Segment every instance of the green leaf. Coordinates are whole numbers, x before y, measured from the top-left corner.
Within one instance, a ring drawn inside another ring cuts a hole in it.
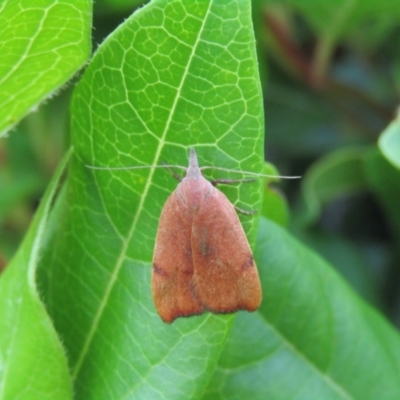
[[[359,244],[337,234],[327,233],[320,229],[315,229],[311,232],[301,232],[300,237],[301,241],[306,244],[309,248],[321,255],[328,262],[341,274],[357,293],[370,303],[376,306],[382,306],[381,302],[378,295],[381,288],[379,284],[381,283],[376,274],[372,273],[374,265],[372,265],[371,255],[375,251],[372,247],[368,256],[361,251]]]
[[[2,314],[0,321],[0,399],[36,400],[53,399],[72,399],[72,386],[70,381],[66,358],[59,340],[38,294],[35,276],[39,255],[50,207],[61,176],[69,159],[69,152],[60,165],[52,180],[36,214],[31,227],[24,241],[17,254],[0,278],[0,307]]]
[[[390,123],[388,127],[383,131],[379,138],[378,143],[379,148],[388,161],[394,165],[398,169],[400,169],[400,117],[397,119]]]
[[[289,216],[289,210],[288,205],[285,199],[281,193],[277,189],[266,186],[264,193],[264,198],[262,210],[262,216],[266,217],[282,226],[286,226],[288,222]]]
[[[282,193],[274,186],[274,182],[278,182],[280,180],[279,175],[279,171],[270,163],[265,163],[264,169],[263,173],[270,176],[266,180],[264,188],[264,195],[262,207],[261,211],[261,215],[272,220],[277,223],[283,226],[287,225],[289,217],[289,210],[288,205]]]
[[[253,315],[240,312],[204,399],[216,400],[221,399],[265,399],[284,400],[291,399],[340,400],[392,400],[400,398],[400,338],[398,332],[372,308],[362,301],[332,269],[318,256],[293,239],[290,235],[273,223],[262,219],[255,254],[263,286],[264,297],[256,322]]]
[[[367,186],[364,170],[364,163],[365,149],[347,149],[337,151],[317,161],[307,172],[302,181],[302,190],[307,209],[307,213],[302,217],[309,222],[317,218],[323,205],[342,196],[353,194],[365,189]]]
[[[78,0],[72,3],[65,0],[44,0],[34,3],[29,0],[14,1],[10,0],[4,0],[0,7],[0,52],[1,56],[0,75],[0,136],[8,130],[39,103],[67,81],[87,59],[90,52],[91,0]]]
[[[75,91],[72,106],[72,138],[76,156],[71,164],[63,215],[42,262],[51,272],[43,278],[43,290],[50,313],[67,349],[77,398],[90,399],[128,398],[159,399],[180,399],[197,398],[205,388],[216,364],[233,321],[233,316],[206,315],[178,320],[171,325],[164,324],[154,310],[150,288],[151,261],[159,215],[167,197],[177,185],[168,170],[161,169],[121,170],[93,170],[86,166],[120,167],[159,165],[164,162],[186,166],[190,147],[195,147],[201,164],[250,171],[263,172],[263,125],[262,98],[257,68],[249,1],[237,0],[200,1],[156,0],[139,10],[123,24],[101,45]],[[220,187],[234,204],[245,209],[260,209],[262,181],[252,183]],[[250,241],[255,240],[257,216],[241,216]],[[208,177],[239,177],[216,171]]]

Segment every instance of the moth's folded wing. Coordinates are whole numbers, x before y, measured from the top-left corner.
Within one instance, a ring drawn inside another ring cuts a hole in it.
[[[224,313],[242,310],[254,311],[259,307],[261,300],[261,287],[257,270],[246,236],[234,208],[224,194],[217,189],[213,189],[211,193],[204,200],[200,208],[193,218],[192,235],[192,245],[194,272],[193,271],[192,287],[195,294],[206,309],[219,313]]]
[[[162,211],[159,223],[153,259],[152,286],[153,299],[157,310],[162,319],[166,322],[171,322],[179,316],[186,316],[198,314],[202,312],[203,308],[199,302],[192,294],[190,288],[190,283],[193,273],[193,267],[190,234],[191,236],[192,217],[185,206],[179,198],[174,192],[168,199]]]

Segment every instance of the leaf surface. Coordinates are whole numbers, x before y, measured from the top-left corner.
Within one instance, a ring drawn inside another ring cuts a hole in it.
[[[66,193],[64,212],[42,264],[52,272],[43,275],[43,286],[49,311],[68,351],[77,399],[185,399],[198,397],[207,385],[231,327],[234,316],[207,315],[178,320],[171,325],[164,324],[155,311],[150,292],[151,261],[159,215],[167,197],[178,184],[166,169],[116,170],[94,170],[86,166],[119,167],[159,165],[163,162],[187,166],[189,148],[195,146],[200,164],[258,172],[263,171],[263,112],[250,11],[250,1],[175,1],[157,0],[138,10],[101,45],[75,91],[72,106],[72,140],[77,155],[72,162]],[[261,180],[253,183],[220,187],[235,205],[249,210],[261,207]],[[255,239],[257,217],[242,216],[244,227],[251,241]],[[206,177],[240,178],[241,175],[214,171]]]
[[[36,269],[39,258],[39,252],[47,226],[47,220],[51,204],[61,176],[64,171],[71,152],[69,152],[59,166],[42,200],[29,231],[17,254],[0,277],[0,307],[2,314],[0,321],[0,399],[33,400],[58,399],[63,400],[72,399],[72,388],[66,358],[61,344],[50,319],[39,297],[36,282]]]
[[[0,136],[12,127],[24,116],[69,79],[86,60],[90,52],[91,0],[78,0],[73,2],[66,0],[41,0],[41,2],[4,0],[0,6],[0,52],[1,56],[0,69]]]
[[[264,219],[261,223],[255,254],[261,277],[264,293],[263,301],[255,323],[253,316],[246,313],[239,314],[204,399],[235,399],[314,400],[374,400],[378,399],[392,400],[400,397],[400,338],[398,333],[387,321],[368,305],[362,301],[324,260],[298,242],[280,227]]]

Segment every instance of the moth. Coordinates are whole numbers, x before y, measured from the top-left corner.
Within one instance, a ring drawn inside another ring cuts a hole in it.
[[[152,279],[152,292],[154,303],[158,313],[164,322],[172,323],[176,318],[202,314],[207,311],[214,313],[232,313],[240,310],[255,311],[260,305],[262,298],[262,291],[258,273],[249,244],[234,207],[223,193],[203,177],[198,162],[195,150],[191,148],[189,156],[189,164],[185,176],[165,203],[160,217],[153,258]],[[86,166],[92,169],[123,170],[148,168],[183,167],[171,165],[157,166],[109,167]],[[274,176],[247,172],[247,174],[267,177],[296,179],[300,176]],[[224,168],[211,167],[220,170],[231,171]],[[225,184],[230,181],[222,180]]]
[[[261,303],[262,291],[258,273],[249,244],[234,207],[225,195],[204,178],[199,167],[195,149],[190,149],[189,164],[186,175],[165,203],[160,217],[154,250],[152,276],[152,293],[156,309],[164,322],[171,323],[177,318],[197,315],[207,311],[214,313],[232,313],[240,310],[255,311]]]

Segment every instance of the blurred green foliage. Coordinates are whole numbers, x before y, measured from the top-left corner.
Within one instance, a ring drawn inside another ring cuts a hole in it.
[[[260,62],[266,67],[264,87],[266,124],[266,156],[285,174],[302,174],[303,178],[299,187],[288,180],[284,187],[292,206],[291,229],[333,264],[352,284],[357,290],[375,304],[396,323],[400,322],[399,274],[400,254],[398,221],[399,217],[400,171],[394,160],[399,158],[400,127],[396,115],[399,98],[399,61],[400,5],[390,1],[378,4],[370,1],[351,6],[348,2],[262,2],[254,2],[254,18],[260,18],[258,34]]]

